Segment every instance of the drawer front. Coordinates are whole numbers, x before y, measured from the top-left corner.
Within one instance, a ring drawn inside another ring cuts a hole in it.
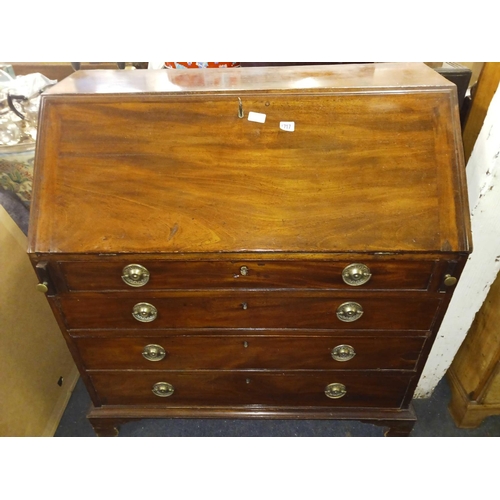
[[[342,295],[324,292],[301,293],[297,292],[243,292],[236,291],[212,293],[180,293],[143,295],[95,294],[88,293],[66,294],[59,298],[68,329],[106,329],[215,328],[293,328],[354,329],[429,330],[441,299],[439,296],[424,293],[404,294],[399,293],[357,294]],[[362,307],[363,313],[357,320],[350,322],[341,321],[336,314],[340,306],[354,301]],[[147,304],[146,309],[155,311],[151,322],[141,322],[134,318],[133,311],[138,304]]]
[[[115,372],[89,372],[90,377],[103,405],[151,405],[164,407],[187,406],[199,407],[220,406],[257,405],[297,407],[363,407],[396,408],[400,407],[413,374],[405,372],[350,372],[346,371],[320,372],[234,372],[212,371],[180,372],[119,371]],[[342,384],[345,388],[345,395],[337,399],[328,398],[324,392],[330,384]],[[156,383],[168,383],[173,389],[173,393],[167,397],[159,397],[152,392]]]
[[[160,370],[233,369],[316,369],[320,370],[343,369],[387,369],[414,370],[426,337],[367,337],[361,338],[354,336],[332,337],[261,337],[249,335],[245,336],[181,336],[133,338],[81,338],[76,341],[86,369],[137,369]]]
[[[364,262],[371,277],[361,285],[349,285],[342,278],[344,272],[348,281],[356,269],[346,267],[353,265],[352,261],[339,262],[335,261],[249,261],[227,262],[199,261],[192,262],[160,261],[153,260],[137,262],[59,262],[69,291],[133,290],[138,288],[128,284],[123,278],[145,290],[220,288],[306,288],[329,289],[350,289],[354,287],[365,289],[409,289],[422,290],[427,289],[434,265],[433,261],[384,261]],[[128,277],[137,269],[148,276],[147,280],[139,278],[135,282]],[[140,268],[128,267],[135,264]]]

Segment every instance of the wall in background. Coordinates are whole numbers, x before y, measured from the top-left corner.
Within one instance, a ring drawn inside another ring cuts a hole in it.
[[[497,220],[500,209],[500,94],[497,80],[495,93],[492,99],[466,168],[472,227],[473,251],[466,265],[445,317],[415,393],[415,398],[424,398],[430,396],[438,383],[445,374],[470,328],[476,314],[480,309],[500,268],[500,225]]]

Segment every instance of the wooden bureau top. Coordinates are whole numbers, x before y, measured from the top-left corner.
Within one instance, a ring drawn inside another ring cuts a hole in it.
[[[75,72],[55,86],[45,91],[45,95],[76,95],[158,93],[177,94],[195,92],[239,92],[272,91],[296,93],[309,92],[317,93],[323,90],[392,88],[422,88],[435,86],[453,88],[455,86],[430,68],[420,63],[383,63],[379,64],[362,64],[274,67],[234,68],[218,68],[217,71],[179,69],[175,71],[157,70],[139,70],[127,72],[116,70],[91,70]]]
[[[79,71],[42,95],[28,251],[44,253],[114,253],[353,252],[466,252],[470,250],[470,231],[456,91],[454,85],[423,64],[391,64],[189,70]]]

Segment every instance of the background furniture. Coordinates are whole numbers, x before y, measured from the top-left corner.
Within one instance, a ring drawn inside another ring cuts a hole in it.
[[[26,254],[27,238],[0,204],[0,260],[2,264],[2,279],[0,283],[0,361],[2,376],[0,380],[0,436],[53,436],[78,377],[78,373],[65,342],[61,337],[58,326],[44,297],[34,289],[37,282]]]
[[[447,373],[447,377],[452,391],[452,395],[449,407],[452,416],[457,426],[461,428],[473,428],[479,426],[486,417],[500,414],[500,279],[497,277],[482,307],[478,313],[463,343]]]

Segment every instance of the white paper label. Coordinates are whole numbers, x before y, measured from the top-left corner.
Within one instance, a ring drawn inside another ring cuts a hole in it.
[[[280,124],[280,129],[285,131],[292,132],[295,130],[295,123],[292,121],[281,121]]]
[[[251,121],[261,123],[265,123],[266,118],[266,114],[250,111],[248,115],[248,121]]]

